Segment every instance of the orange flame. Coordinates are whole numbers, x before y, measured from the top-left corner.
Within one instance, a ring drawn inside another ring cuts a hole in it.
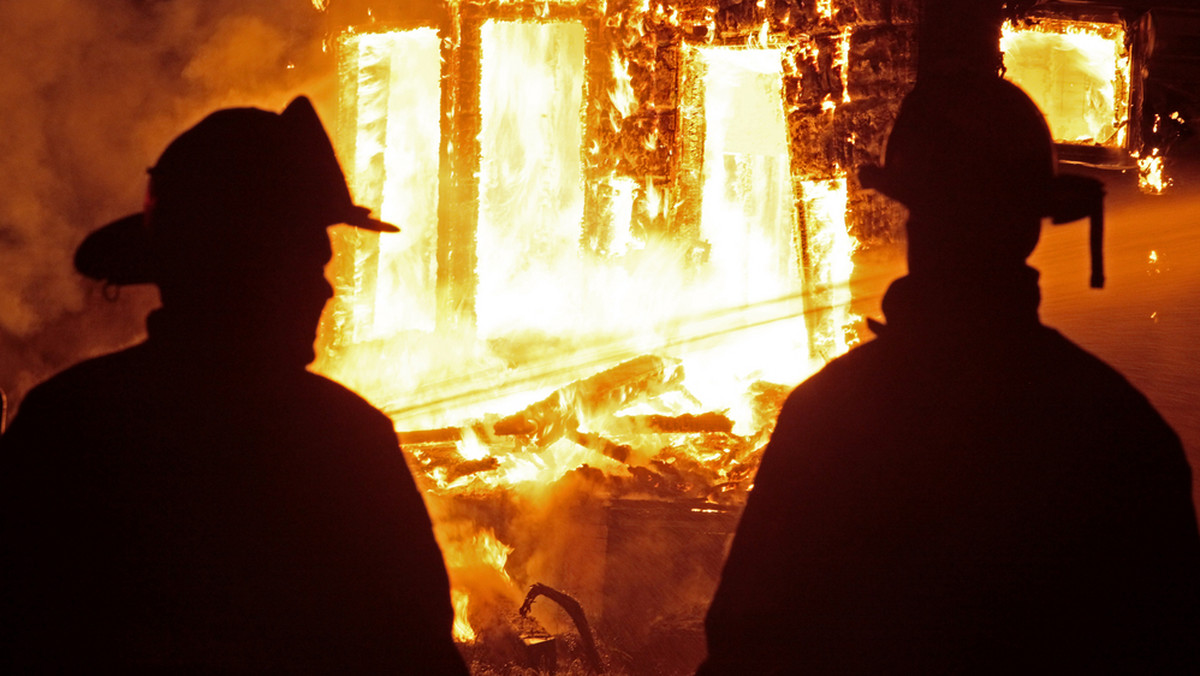
[[[452,578],[456,639],[475,640],[467,606],[488,607],[488,599],[471,591],[480,574],[514,592],[525,580],[507,568],[512,547],[500,541],[494,528],[467,522],[439,500],[502,494],[527,506],[578,469],[721,502],[736,488],[743,496],[773,416],[763,414],[752,385],[797,383],[847,346],[850,258],[856,244],[846,231],[846,180],[843,172],[823,180],[793,181],[782,85],[784,49],[687,47],[684,57],[701,66],[696,90],[680,96],[705,122],[695,141],[696,221],[685,235],[673,231],[683,207],[680,186],[616,173],[589,179],[585,159],[601,150],[586,134],[585,30],[577,21],[486,21],[480,30],[479,136],[478,185],[476,322],[457,332],[440,328],[437,253],[442,120],[442,45],[435,29],[345,34],[339,41],[348,118],[342,145],[352,149],[348,165],[355,197],[404,229],[401,233],[377,236],[349,235],[338,243],[337,255],[354,273],[322,335],[328,346],[318,367],[388,411],[399,430],[427,430],[438,442],[404,444],[420,484],[428,490],[435,529]],[[627,63],[615,51],[610,57],[611,90],[588,95],[608,99],[611,114],[598,123],[618,132],[646,103],[638,100]],[[630,364],[645,369],[648,395],[635,397],[594,384],[605,406],[572,395],[569,385]],[[605,183],[604,245],[594,251],[583,245],[585,180]],[[817,357],[810,354],[804,315],[815,297],[830,320]],[[703,435],[672,431],[671,424],[727,430],[720,446],[705,445]],[[849,100],[845,77],[849,30],[842,31],[843,102]],[[676,21],[672,11],[646,3],[645,15]],[[799,251],[798,218],[806,227],[808,252]],[[665,140],[654,131],[641,137],[652,150]],[[812,275],[799,268],[801,258],[812,258]],[[644,225],[645,219],[666,224],[659,233]],[[772,39],[765,23],[756,44]],[[663,474],[646,472],[655,459]],[[646,420],[662,427],[649,434]]]
[[[466,592],[458,589],[451,589],[451,596],[452,605],[454,609],[454,619],[452,629],[452,636],[455,641],[462,643],[468,643],[476,640],[476,633],[468,620],[469,602],[469,597]]]
[[[1163,193],[1173,182],[1165,176],[1163,159],[1158,148],[1153,148],[1147,155],[1143,156],[1136,152],[1132,154],[1138,165],[1139,181],[1139,187],[1144,193],[1157,195]]]

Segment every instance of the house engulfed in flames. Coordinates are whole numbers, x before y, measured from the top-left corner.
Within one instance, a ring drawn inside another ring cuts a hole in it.
[[[337,144],[358,201],[403,228],[400,234],[336,232],[333,276],[338,294],[323,323],[320,369],[363,393],[393,418],[410,465],[427,499],[452,580],[456,637],[479,663],[538,662],[557,635],[585,633],[558,611],[537,607],[529,618],[516,612],[531,584],[567,593],[591,619],[600,640],[646,673],[683,673],[703,654],[701,623],[731,534],[779,408],[791,387],[858,340],[850,286],[855,250],[893,241],[903,212],[858,185],[850,167],[878,159],[897,105],[915,78],[917,0],[841,1],[470,0],[314,3],[331,17],[341,88]],[[1058,141],[1105,152],[1117,164],[1141,149],[1131,132],[1128,42],[1121,26],[1044,21],[1008,25],[1004,34],[1008,73],[1045,108]],[[1104,42],[1073,61],[1060,44],[1083,34]],[[1063,72],[1083,89],[1064,97]],[[1046,67],[1042,48],[1070,62]]]

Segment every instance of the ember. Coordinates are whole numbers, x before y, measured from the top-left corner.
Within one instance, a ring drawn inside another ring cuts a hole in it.
[[[1139,172],[1139,186],[1143,191],[1155,194],[1161,194],[1171,183],[1171,179],[1164,177],[1163,158],[1156,147],[1144,156],[1134,153],[1133,157],[1137,161]]]

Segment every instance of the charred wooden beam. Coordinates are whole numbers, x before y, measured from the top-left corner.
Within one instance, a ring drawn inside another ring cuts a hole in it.
[[[602,454],[619,462],[627,463],[632,452],[632,448],[628,445],[618,444],[596,434],[583,433],[574,430],[567,432],[567,438],[584,447]]]
[[[546,398],[513,415],[505,417],[492,426],[497,434],[509,433],[529,435],[535,444],[544,447],[560,439],[568,432],[578,429],[580,417],[591,419],[608,416],[637,400],[654,397],[671,390],[680,388],[683,374],[678,361],[652,355],[645,355],[622,363],[616,366],[558,389]]]
[[[440,330],[473,329],[476,320],[475,299],[478,284],[476,240],[479,205],[478,173],[480,162],[480,136],[481,21],[452,16],[442,28],[442,81],[437,253],[437,322]]]
[[[456,442],[462,439],[463,429],[455,427],[427,430],[408,431],[396,433],[400,445],[413,445],[422,444]]]
[[[427,470],[439,467],[448,466],[461,462],[462,458],[459,452],[457,442],[438,442],[440,443],[410,444],[405,448],[406,453]]]
[[[725,413],[715,412],[709,412],[700,414],[684,414],[676,416],[654,415],[618,416],[613,419],[622,430],[656,433],[732,433],[733,422]]]
[[[708,412],[703,414],[615,416],[611,418],[610,430],[615,433],[630,434],[732,433],[733,421],[721,412]],[[402,446],[454,443],[462,439],[467,428],[449,427],[435,429],[398,432],[397,437]],[[531,435],[538,432],[537,421],[523,412],[502,419],[490,426],[485,426],[481,431],[492,436],[512,436]],[[571,440],[622,462],[626,462],[629,446],[612,442],[595,434],[583,433],[573,429],[564,432]],[[771,410],[777,414],[778,406]]]
[[[489,456],[478,460],[469,460],[458,463],[453,466],[447,471],[446,480],[453,481],[462,477],[481,472],[490,471],[499,468],[499,459]]]

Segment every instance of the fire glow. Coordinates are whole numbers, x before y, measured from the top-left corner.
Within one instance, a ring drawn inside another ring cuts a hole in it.
[[[618,131],[637,106],[626,63],[615,52],[606,59],[608,91],[594,91],[589,78],[589,34],[581,22],[485,20],[479,30],[478,147],[473,172],[478,197],[473,236],[448,242],[439,211],[439,181],[446,180],[445,157],[470,152],[443,140],[444,43],[435,28],[344,34],[340,41],[343,110],[354,123],[342,127],[339,139],[357,198],[403,229],[396,234],[337,233],[335,262],[351,272],[322,328],[322,371],[355,388],[391,416],[430,509],[450,573],[459,641],[482,640],[536,581],[573,590],[591,610],[601,610],[595,579],[604,569],[563,536],[563,516],[553,506],[627,497],[673,500],[719,508],[742,504],[784,394],[852,342],[848,290],[854,241],[846,232],[846,175],[798,182],[792,175],[782,97],[782,49],[697,46],[683,50],[688,81],[680,84],[681,107],[692,113],[680,140],[681,175],[693,176],[699,203],[689,212],[684,189],[638,176],[590,171],[597,146],[587,125],[588,97],[604,97],[616,111],[602,121]],[[585,208],[588,181],[599,181],[609,199],[599,236],[591,236]],[[448,278],[441,265],[473,248],[474,274],[468,284]],[[602,538],[602,528],[585,523],[570,525],[574,538]],[[814,288],[822,289],[822,308],[810,308]]]
[[[1001,41],[1006,77],[1023,88],[1045,114],[1056,142],[1119,148],[1125,147],[1130,111],[1129,89],[1131,61],[1126,44],[1126,33],[1121,25],[1057,19],[1026,20],[1019,26],[1007,21],[1003,26]]]

